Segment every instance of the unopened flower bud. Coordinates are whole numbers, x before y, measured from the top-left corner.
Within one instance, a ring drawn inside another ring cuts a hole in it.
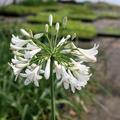
[[[66,38],[67,40],[72,36],[69,35],[68,34]]]
[[[76,34],[75,32],[72,36],[72,40],[74,40],[76,38]]]
[[[39,33],[34,35],[34,39],[38,39],[42,37],[44,34],[45,33]]]
[[[29,31],[31,37],[33,38],[33,33],[31,29]]]
[[[57,21],[56,26],[56,30],[58,33],[59,29],[59,23]]]
[[[49,17],[49,25],[52,26],[53,18],[52,14],[50,14]]]
[[[26,30],[22,29],[20,29],[21,32],[24,36],[31,37],[31,36]]]
[[[67,17],[68,16],[64,17],[62,22],[64,29],[66,27],[67,23]]]
[[[45,26],[45,32],[48,32],[49,27],[47,23]]]

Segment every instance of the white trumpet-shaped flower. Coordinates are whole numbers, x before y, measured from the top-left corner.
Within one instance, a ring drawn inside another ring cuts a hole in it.
[[[14,59],[11,60],[13,64],[17,65],[20,64],[24,64],[28,63],[28,60],[21,57],[18,57],[18,59],[15,55]]]
[[[13,63],[10,64],[9,62],[9,64],[12,68],[14,73],[16,76],[19,75],[23,68],[19,68],[12,64]]]
[[[28,43],[26,47],[27,50],[32,50],[30,51],[35,50],[40,48],[36,45],[32,43],[33,44],[29,43]]]
[[[27,66],[29,65],[29,61],[28,60],[21,57],[18,57],[18,59],[15,55],[14,59],[11,60],[12,62],[13,63],[9,64],[12,68],[14,72],[15,75],[19,75],[22,70]]]
[[[25,40],[21,39],[17,36],[12,35],[12,39],[11,40],[12,44],[13,44],[18,47],[22,47],[23,46],[29,42],[31,41],[29,40]]]
[[[39,52],[42,50],[39,48],[31,51],[25,51],[24,57],[27,59],[30,59]]]
[[[27,68],[25,71],[25,73],[21,73],[20,76],[27,78],[26,79],[24,83],[24,85],[27,85],[33,82],[35,86],[39,87],[39,82],[38,81],[43,78],[42,77],[40,74],[40,66],[35,65],[34,67]]]
[[[70,77],[69,78],[69,82],[71,89],[72,92],[75,93],[75,89],[81,90],[81,86],[83,86],[80,81],[76,79],[73,75],[69,69],[68,72],[68,73]]]
[[[57,63],[59,62],[56,61],[54,62],[55,66],[56,78],[59,80],[61,77],[61,68],[62,66]]]
[[[80,60],[87,62],[96,62],[97,58],[96,60],[96,55],[98,54],[98,50],[97,50],[99,46],[100,45],[96,45],[96,43],[93,48],[89,49],[84,49],[78,48],[73,44],[72,43],[72,47],[75,49],[72,53],[77,56]]]
[[[91,75],[89,73],[89,67],[86,66],[81,64],[80,62],[76,62],[73,60],[71,61],[74,61],[70,64],[72,64],[72,68],[71,66],[68,70],[63,66],[59,64],[55,61],[55,64],[56,68],[55,66],[56,78],[59,79],[57,78],[61,79],[61,83],[63,83],[65,89],[68,89],[70,86],[73,93],[75,92],[75,89],[79,90],[86,85],[88,80],[89,80]]]

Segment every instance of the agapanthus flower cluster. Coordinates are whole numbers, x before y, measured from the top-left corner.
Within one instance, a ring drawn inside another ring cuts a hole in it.
[[[27,31],[23,29],[19,30],[21,31],[21,36],[18,36],[12,35],[11,43],[10,45],[12,52],[13,50],[14,57],[9,64],[12,68],[16,78],[19,76],[25,78],[24,84],[27,85],[31,83],[35,83],[33,84],[38,87],[39,86],[39,82],[42,78],[49,79],[50,75],[51,59],[54,60],[53,70],[56,77],[56,78],[60,84],[63,84],[64,88],[67,89],[71,88],[71,91],[74,93],[76,89],[79,90],[86,85],[92,74],[90,72],[90,68],[83,63],[88,62],[96,62],[96,56],[98,52],[98,45],[94,45],[94,47],[90,49],[84,49],[78,48],[73,42],[74,37],[75,39],[75,33],[73,36],[69,35],[68,35],[64,37],[59,37],[60,24],[57,22],[55,26],[53,24],[53,17],[51,14],[49,17],[49,24],[45,24],[45,32],[34,34],[33,35],[32,31],[27,32]],[[67,22],[64,19],[63,22]],[[65,23],[62,24],[65,25]]]

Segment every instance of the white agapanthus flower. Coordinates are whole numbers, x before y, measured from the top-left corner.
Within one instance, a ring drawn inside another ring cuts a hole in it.
[[[42,77],[40,74],[41,73],[40,69],[40,66],[36,65],[37,64],[32,64],[32,65],[28,67],[25,71],[25,73],[20,73],[20,76],[27,78],[26,79],[24,83],[24,85],[27,85],[31,83],[32,82],[33,82],[35,86],[39,87],[39,82],[38,81],[43,78]]]
[[[75,39],[76,34],[74,34],[74,37],[70,35],[68,35],[65,37],[59,38],[58,36],[60,28],[60,24],[57,22],[55,26],[55,28],[53,25],[53,17],[51,14],[49,17],[49,26],[47,23],[45,26],[45,33],[38,33],[34,35],[31,31],[29,32],[23,29],[21,29],[22,36],[18,36],[12,35],[11,43],[10,45],[12,52],[13,50],[14,57],[9,64],[12,68],[14,72],[14,73],[17,77],[19,76],[25,78],[24,84],[27,85],[31,83],[35,83],[33,84],[38,87],[39,85],[39,80],[43,78],[48,79],[50,79],[51,75],[51,66],[53,69],[53,74],[55,74],[58,81],[58,83],[63,84],[63,85],[65,89],[69,89],[70,88],[73,93],[77,90],[81,90],[86,85],[92,74],[90,73],[90,69],[86,64],[85,66],[84,62],[95,62],[97,61],[96,56],[98,53],[98,45],[94,45],[93,48],[89,49],[85,49],[79,48],[74,44],[72,40]],[[53,33],[51,28],[53,26],[56,32],[56,35],[52,37],[51,33]]]

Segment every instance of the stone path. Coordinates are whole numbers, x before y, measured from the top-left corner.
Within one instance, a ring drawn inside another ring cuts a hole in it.
[[[102,29],[104,29],[108,27],[119,28],[120,28],[120,19],[100,19],[102,20],[98,20],[93,23],[95,26],[97,30],[98,31],[102,31]]]
[[[111,95],[106,96],[101,93],[98,93],[95,102],[97,103],[95,104],[90,106],[89,109],[89,113],[87,113],[85,120],[120,120],[120,38],[102,37],[98,37],[100,38],[95,38],[94,42],[99,44],[100,46],[99,50],[103,52],[102,53],[98,59],[98,61],[96,69],[97,70],[96,74],[98,75],[98,81],[100,78],[101,82],[101,83],[105,88],[110,90],[111,91]],[[106,20],[101,20],[103,21],[99,21],[96,25],[97,29],[103,29],[104,27],[113,25],[114,26],[120,27],[120,20],[115,21],[111,20],[106,23]],[[102,63],[102,66],[99,65]],[[102,75],[101,73],[102,70]]]

